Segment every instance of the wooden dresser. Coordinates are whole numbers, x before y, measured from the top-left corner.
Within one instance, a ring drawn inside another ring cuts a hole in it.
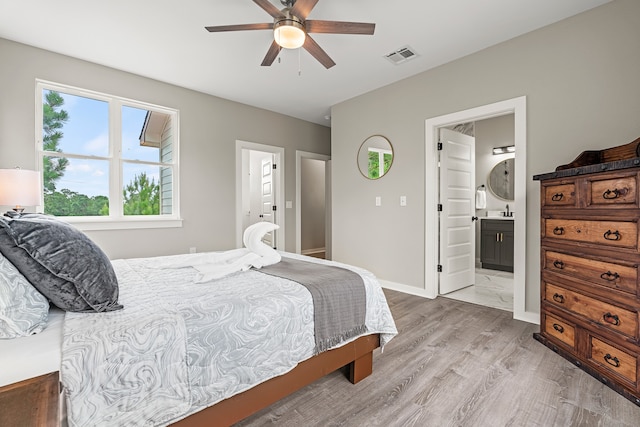
[[[627,145],[597,152],[585,152],[569,165],[560,166],[555,172],[533,176],[541,185],[541,332],[534,334],[534,338],[640,406],[640,290],[638,268],[640,264],[640,175],[639,139]]]

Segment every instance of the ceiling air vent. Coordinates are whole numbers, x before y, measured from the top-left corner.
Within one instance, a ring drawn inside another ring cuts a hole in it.
[[[408,46],[405,46],[389,54],[384,57],[392,63],[397,65],[407,61],[414,58],[418,56],[412,48]]]

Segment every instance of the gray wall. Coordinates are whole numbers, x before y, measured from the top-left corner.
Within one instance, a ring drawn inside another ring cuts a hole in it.
[[[487,216],[487,211],[504,211],[508,203],[512,212],[514,208],[514,201],[506,201],[495,196],[490,189],[488,185],[488,178],[491,171],[498,163],[506,159],[515,157],[513,153],[494,155],[491,150],[495,147],[500,147],[514,145],[515,141],[514,136],[514,114],[510,114],[502,116],[478,121],[474,123],[475,143],[475,156],[476,172],[475,177],[476,187],[485,184],[485,189],[487,202],[486,209],[476,209],[476,216],[481,217]],[[481,254],[480,221],[476,221],[476,252],[475,256],[479,261]]]
[[[491,150],[495,147],[514,145],[514,114],[510,114],[503,116],[479,121],[475,122],[476,186],[485,185],[487,196],[487,205],[486,209],[480,209],[476,211],[476,215],[485,217],[488,210],[505,210],[505,205],[510,203],[510,207],[513,211],[514,204],[513,201],[506,201],[495,196],[490,189],[488,185],[488,178],[491,171],[496,165],[506,159],[515,157],[513,153],[494,155]]]
[[[529,178],[535,174],[551,171],[558,165],[570,162],[583,150],[604,148],[627,143],[640,136],[640,54],[640,2],[636,0],[616,0],[605,5],[466,57],[339,104],[332,108],[332,136],[333,182],[341,184],[333,186],[333,259],[369,268],[381,279],[423,289],[425,277],[425,239],[437,239],[437,230],[425,230],[425,120],[455,112],[521,96],[527,96],[527,210],[526,301],[527,311],[538,311],[539,289],[539,184]],[[389,138],[395,149],[394,163],[388,175],[377,181],[368,181],[361,176],[355,164],[356,153],[363,140],[371,134],[382,134]],[[407,195],[408,207],[399,207],[399,195]],[[375,207],[375,196],[382,196],[383,206]]]
[[[297,119],[189,90],[6,40],[0,38],[0,168],[11,168],[17,166],[27,169],[35,169],[35,79],[38,78],[147,102],[180,110],[181,213],[184,220],[182,228],[111,231],[93,231],[88,233],[105,251],[112,258],[149,256],[187,252],[189,247],[197,247],[198,251],[229,249],[235,247],[235,141],[240,140],[276,146],[285,147],[285,199],[295,201],[295,151],[300,150],[324,154],[330,154],[330,128]],[[295,252],[295,216],[293,208],[286,211],[286,250]]]

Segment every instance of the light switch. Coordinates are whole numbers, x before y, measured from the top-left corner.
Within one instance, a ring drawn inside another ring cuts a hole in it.
[[[406,196],[400,196],[400,206],[406,206],[407,204],[407,200]]]
[[[292,207],[292,201],[286,201],[285,204],[285,208],[287,209],[291,209]]]
[[[381,206],[382,203],[381,198],[380,196],[376,196],[375,201],[375,205],[377,206]]]

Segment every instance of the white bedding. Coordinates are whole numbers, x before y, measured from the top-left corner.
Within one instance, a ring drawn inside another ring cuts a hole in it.
[[[252,271],[236,273],[208,283],[194,283],[199,273],[193,268],[162,268],[172,263],[179,265],[191,255],[113,261],[120,285],[120,301],[126,308],[115,312],[95,314],[67,313],[65,321],[61,377],[67,402],[69,426],[100,425],[167,425],[224,399],[291,370],[300,362],[312,356],[314,351],[313,305],[310,293],[297,283]],[[366,325],[369,333],[381,333],[381,344],[388,342],[397,332],[383,293],[374,276],[366,270],[282,252],[284,256],[349,268],[363,276],[367,298]]]
[[[0,340],[0,386],[6,385],[52,372],[59,371],[61,360],[62,331],[64,315],[64,311],[51,306],[49,312],[47,326],[43,331],[35,335],[12,339]]]

